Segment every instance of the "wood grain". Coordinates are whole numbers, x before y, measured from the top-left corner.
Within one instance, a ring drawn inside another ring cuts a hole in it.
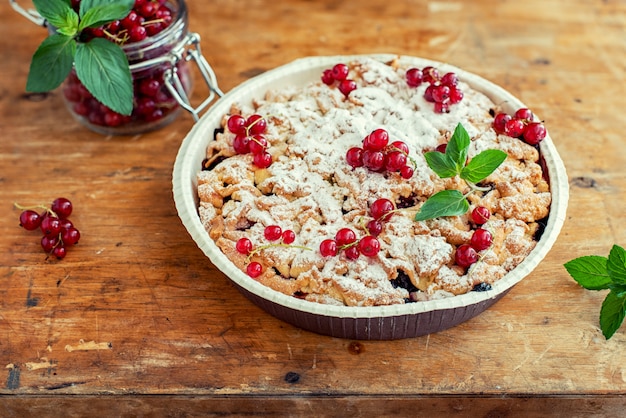
[[[30,57],[46,33],[12,11],[8,2],[0,2],[0,204],[5,212],[0,229],[0,416],[83,416],[94,411],[109,411],[111,416],[190,416],[231,413],[264,415],[395,415],[412,411],[415,415],[477,416],[618,416],[626,402],[626,334],[622,328],[607,342],[597,326],[603,292],[583,291],[569,278],[562,263],[586,254],[606,255],[613,244],[625,245],[626,157],[623,134],[625,101],[626,5],[625,1],[428,1],[232,0],[188,0],[191,30],[201,34],[204,55],[212,65],[224,91],[261,72],[303,56],[383,52],[414,55],[448,62],[487,78],[512,92],[544,119],[567,168],[572,189],[568,217],[559,239],[541,266],[488,311],[453,329],[420,338],[387,342],[357,342],[315,335],[278,321],[250,303],[203,256],[178,219],[171,193],[171,169],[180,143],[194,123],[186,114],[159,131],[130,137],[105,137],[77,125],[66,111],[59,90],[43,96],[24,93]],[[45,259],[36,236],[19,228],[14,202],[26,204],[46,203],[59,196],[69,197],[76,207],[72,218],[82,232],[81,242],[60,262]],[[198,85],[193,100],[201,100],[207,89]]]

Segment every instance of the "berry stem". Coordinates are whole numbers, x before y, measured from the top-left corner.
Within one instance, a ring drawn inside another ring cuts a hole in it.
[[[29,210],[42,209],[44,210],[55,217],[58,217],[57,214],[48,207],[44,205],[23,206],[16,202],[14,202],[14,207],[20,210]]]
[[[248,263],[254,255],[266,249],[274,247],[292,248],[304,250],[312,251],[312,249],[308,247],[304,246],[287,244],[281,243],[275,243],[273,244],[269,244],[263,245],[252,250],[248,255],[246,259]]]

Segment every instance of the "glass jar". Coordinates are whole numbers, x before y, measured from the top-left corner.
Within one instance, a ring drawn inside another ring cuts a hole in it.
[[[171,20],[165,28],[155,28],[153,24],[144,23],[148,36],[141,41],[123,44],[122,48],[128,59],[134,89],[133,110],[130,116],[118,114],[96,100],[80,81],[73,69],[62,85],[63,96],[69,112],[81,123],[92,130],[102,134],[121,135],[137,134],[157,129],[169,124],[179,115],[181,108],[190,112],[196,121],[199,117],[199,113],[213,101],[215,97],[224,95],[218,88],[214,72],[200,51],[200,38],[198,34],[189,32],[187,7],[184,0],[159,1],[160,6],[168,9]],[[196,63],[204,80],[209,88],[209,95],[197,108],[192,106],[189,99],[193,86],[190,62]],[[35,23],[47,26],[47,22],[34,11],[25,11],[16,2],[12,1],[14,9]],[[47,27],[50,33],[54,32],[54,27]]]

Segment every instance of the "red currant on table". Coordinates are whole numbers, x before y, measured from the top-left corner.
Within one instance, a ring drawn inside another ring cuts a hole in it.
[[[61,259],[65,257],[67,253],[67,248],[77,244],[80,238],[80,233],[69,218],[73,208],[71,201],[66,198],[61,197],[54,200],[48,209],[45,205],[41,205],[30,208],[25,208],[17,204],[14,205],[23,211],[20,214],[20,226],[26,230],[33,231],[39,229],[42,234],[40,244],[43,250],[49,255]],[[41,214],[35,211],[35,208],[46,210]]]

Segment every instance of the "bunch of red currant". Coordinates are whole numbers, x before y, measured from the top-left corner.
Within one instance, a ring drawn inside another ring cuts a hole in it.
[[[19,218],[20,222],[20,226],[29,231],[40,229],[43,234],[41,241],[41,245],[44,251],[49,255],[62,259],[66,256],[67,248],[77,244],[80,238],[80,233],[70,220],[69,217],[73,209],[72,203],[67,198],[59,197],[53,201],[50,207],[42,206],[38,206],[30,208],[26,208],[16,204],[22,211]],[[37,212],[35,209],[43,209],[42,213]]]
[[[351,92],[357,88],[356,82],[354,80],[348,79],[349,71],[349,67],[342,63],[338,63],[331,68],[323,71],[321,79],[324,84],[331,86],[337,83],[337,87],[342,94],[347,98]]]
[[[435,112],[440,113],[448,113],[450,105],[458,103],[463,99],[464,95],[458,84],[458,78],[455,73],[451,72],[445,73],[442,77],[437,69],[431,66],[427,66],[422,69],[416,68],[411,68],[405,73],[407,84],[411,87],[417,87],[425,82],[429,84],[424,93],[425,100],[434,103]]]
[[[365,226],[368,234],[358,239],[356,234],[351,228],[341,228],[335,235],[334,239],[326,239],[321,242],[319,247],[321,255],[325,257],[329,257],[336,256],[342,250],[347,259],[356,260],[362,254],[368,257],[375,257],[380,250],[380,243],[377,237],[382,231],[384,226],[384,222],[389,220],[396,210],[395,206],[390,200],[383,198],[379,198],[370,205],[369,213],[372,218]]]
[[[249,238],[243,237],[238,240],[235,245],[236,251],[251,258],[254,254],[268,248],[279,246],[291,247],[297,236],[293,230],[284,230],[278,225],[270,225],[265,227],[264,232],[264,238],[272,243],[255,248],[252,242]],[[258,262],[254,261],[247,264],[246,271],[249,276],[253,278],[259,277],[263,271],[263,266]],[[303,249],[309,249],[305,247],[297,247]]]
[[[240,115],[234,115],[230,116],[227,122],[227,127],[230,132],[236,135],[233,141],[233,148],[237,154],[242,154],[253,153],[253,164],[260,168],[266,168],[270,166],[272,162],[272,155],[266,150],[269,144],[264,135],[267,127],[267,121],[261,116],[256,113],[247,118],[247,119]]]
[[[495,115],[493,125],[494,130],[499,134],[503,134],[515,138],[519,138],[531,145],[535,145],[542,141],[546,136],[547,132],[543,123],[534,121],[534,114],[527,108],[520,108],[512,116],[506,113],[499,113]]]
[[[362,143],[363,147],[353,147],[348,150],[346,154],[347,163],[354,168],[361,167],[365,167],[374,172],[399,172],[403,179],[407,179],[411,178],[415,172],[412,166],[406,164],[410,161],[408,156],[409,152],[408,146],[402,141],[395,141],[389,144],[389,134],[383,129],[376,129],[364,138]]]
[[[490,213],[488,209],[482,206],[475,207],[470,215],[473,222],[479,227],[474,230],[469,244],[463,244],[457,247],[455,254],[455,263],[463,268],[467,268],[478,261],[479,257],[478,252],[488,249],[493,244],[493,236],[488,230],[481,227],[490,217]]]

